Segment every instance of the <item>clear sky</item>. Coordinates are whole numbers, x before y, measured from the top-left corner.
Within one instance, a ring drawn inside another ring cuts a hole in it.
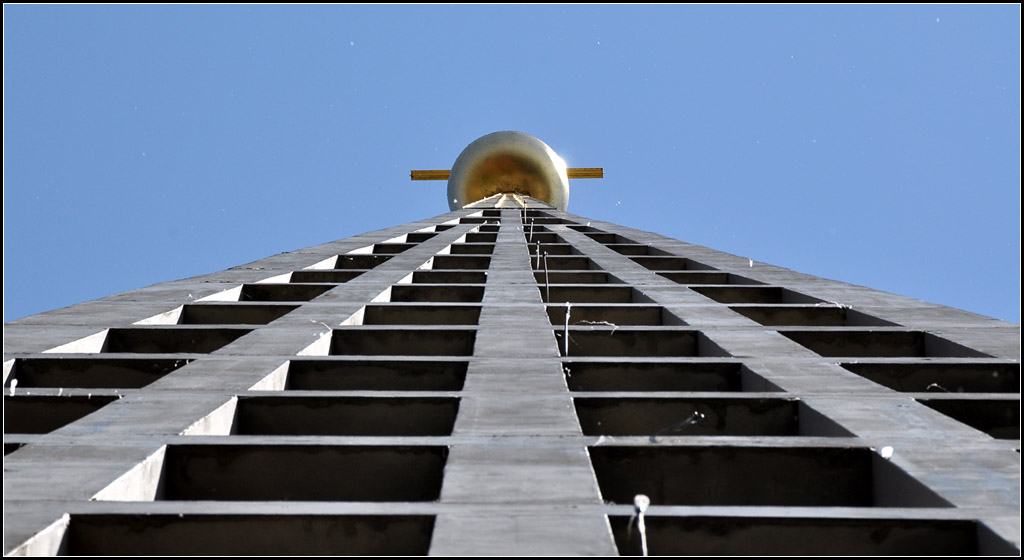
[[[72,6],[4,5],[4,321],[152,284],[221,270],[270,255],[445,213],[445,184],[408,181],[409,169],[448,168],[467,143],[493,130],[522,130],[543,139],[574,167],[605,167],[606,179],[573,181],[569,212],[659,233],[768,263],[1020,322],[1020,7],[1016,5],[960,6],[196,6]]]

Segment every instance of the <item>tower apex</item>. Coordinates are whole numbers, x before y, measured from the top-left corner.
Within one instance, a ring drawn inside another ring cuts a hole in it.
[[[454,210],[496,194],[517,194],[526,195],[549,204],[562,211],[567,209],[569,197],[568,178],[603,178],[603,168],[568,169],[563,159],[543,141],[531,135],[516,131],[499,131],[482,136],[468,145],[458,156],[450,172],[443,170],[413,170],[410,176],[414,180],[433,180],[448,179],[447,197],[450,209]]]
[[[514,131],[501,131],[485,135],[472,142],[459,154],[452,168],[447,191],[450,209],[454,210],[476,201],[496,194],[513,193],[527,195],[552,205],[563,211],[567,208],[569,197],[569,184],[564,160],[544,142],[530,134]]]

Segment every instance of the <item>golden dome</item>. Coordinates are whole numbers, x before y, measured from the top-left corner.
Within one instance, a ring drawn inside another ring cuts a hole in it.
[[[565,162],[544,142],[526,133],[513,131],[502,131],[485,135],[471,143],[460,153],[451,170],[448,182],[448,198],[450,209],[455,210],[482,199],[501,193],[526,195],[549,204],[563,211],[568,208],[569,188]]]

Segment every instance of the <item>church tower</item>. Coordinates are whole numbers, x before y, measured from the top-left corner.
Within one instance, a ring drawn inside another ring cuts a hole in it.
[[[585,555],[905,555],[1020,554],[1020,325],[790,270],[568,212],[570,179],[602,176],[600,168],[570,169],[544,142],[523,133],[500,132],[472,142],[449,170],[413,171],[413,179],[448,179],[449,213],[286,253],[199,277],[168,282],[13,321],[4,327],[4,554],[188,555],[192,554]]]

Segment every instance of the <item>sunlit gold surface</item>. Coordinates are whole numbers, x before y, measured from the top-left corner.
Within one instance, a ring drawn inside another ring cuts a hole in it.
[[[454,210],[492,195],[503,193],[516,193],[530,196],[563,210],[567,208],[569,195],[568,180],[565,163],[553,150],[540,140],[523,132],[503,131],[483,136],[466,147],[456,160],[452,168],[448,184],[449,207]]]
[[[567,168],[567,175],[569,179],[592,178],[604,178],[603,168]]]
[[[450,170],[411,170],[410,176],[411,180],[448,180],[450,175]],[[568,179],[595,178],[603,178],[603,168],[567,168],[566,170]]]
[[[447,180],[450,175],[450,170],[412,170],[410,176],[412,180]]]

